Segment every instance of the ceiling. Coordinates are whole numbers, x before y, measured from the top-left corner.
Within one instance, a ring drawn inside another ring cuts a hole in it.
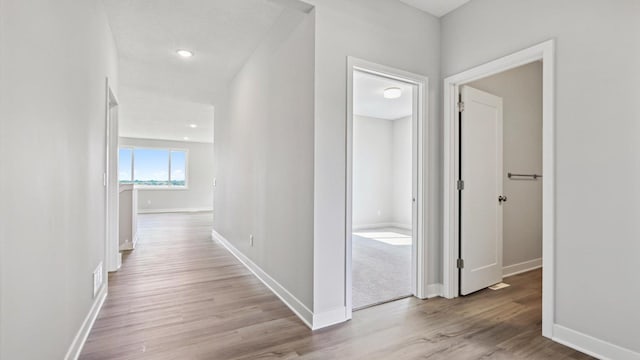
[[[218,0],[103,0],[118,51],[119,61],[119,82],[121,89],[129,89],[118,94],[120,105],[121,136],[182,140],[186,133],[178,131],[184,123],[203,120],[203,105],[211,106],[219,96],[224,94],[226,87],[283,12],[284,7],[271,0],[244,0],[238,1]],[[176,55],[177,49],[186,49],[194,52],[195,56],[185,59]],[[207,142],[214,141],[211,133]]]
[[[177,99],[137,89],[120,86],[120,96],[127,101],[120,100],[119,113],[119,135],[125,137],[211,143],[213,141],[214,109],[213,105],[196,103]],[[191,125],[197,126],[193,129]]]
[[[353,87],[354,94],[353,99],[353,110],[355,115],[371,117],[390,120],[395,120],[412,115],[412,105],[413,89],[414,85],[370,74],[358,71],[354,72]],[[396,99],[388,99],[384,98],[384,90],[390,87],[397,87],[402,89],[402,96]]]
[[[189,137],[190,141],[213,141],[213,110],[211,106],[219,98],[224,95],[227,85],[280,17],[286,14],[284,6],[303,4],[293,0],[180,0],[103,0],[118,50],[119,64],[120,136],[184,141],[184,137]],[[390,119],[405,116],[411,111],[402,108],[411,101],[404,97],[380,103],[382,84],[375,80],[364,79],[357,111],[364,115]],[[463,4],[469,0],[399,0],[410,5],[439,16]],[[192,50],[196,56],[186,59],[180,58],[176,53],[178,49]],[[184,125],[197,122],[200,135]]]
[[[438,17],[441,17],[470,1],[471,0],[400,0],[401,2],[419,9],[429,13]]]
[[[239,1],[217,0],[104,0],[106,10],[118,49],[121,85],[155,92],[172,97],[199,103],[212,103],[215,95],[219,93],[239,70],[249,56],[257,47],[282,12],[284,8],[274,2],[265,0],[245,0]],[[180,48],[194,51],[195,56],[188,59],[181,58],[174,52]]]

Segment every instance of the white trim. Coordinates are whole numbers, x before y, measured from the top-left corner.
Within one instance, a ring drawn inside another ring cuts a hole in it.
[[[542,258],[537,258],[539,259],[535,259],[515,264],[503,267],[503,276],[504,278],[512,276],[534,270],[542,268]]]
[[[249,258],[236,248],[226,239],[216,231],[212,229],[212,239],[219,243],[229,251],[233,255],[250,271],[286,305],[310,328],[313,329],[314,314],[306,306],[283,286],[270,276]]]
[[[346,307],[340,307],[335,309],[321,313],[313,314],[313,324],[312,329],[316,330],[337,324],[347,321],[346,314]]]
[[[346,139],[345,228],[345,293],[346,320],[351,319],[353,307],[352,300],[352,204],[353,136],[353,74],[355,70],[405,82],[416,86],[417,90],[414,96],[414,103],[416,110],[413,115],[413,138],[416,143],[417,151],[413,166],[415,172],[412,176],[418,177],[412,183],[415,198],[413,214],[413,227],[412,276],[412,291],[415,296],[422,299],[427,298],[427,246],[426,235],[429,227],[427,213],[429,178],[424,176],[425,170],[429,168],[429,157],[424,151],[429,148],[428,144],[429,110],[428,105],[429,79],[425,76],[386,66],[349,56],[347,60],[347,120]]]
[[[443,89],[444,105],[444,151],[443,248],[443,295],[448,298],[457,297],[458,281],[456,262],[458,255],[458,192],[454,183],[458,178],[457,160],[458,156],[457,137],[458,128],[456,104],[460,86],[464,84],[539,60],[543,60],[543,229],[543,335],[551,338],[555,319],[554,305],[555,277],[555,112],[555,40],[550,40],[545,42],[444,79]]]
[[[66,360],[77,360],[95,322],[107,296],[107,284],[105,280],[101,289],[98,293],[90,310],[73,340],[64,358]]]
[[[404,224],[392,222],[384,222],[386,223],[366,224],[360,224],[352,226],[352,231],[370,230],[374,229],[387,228],[398,228],[404,230],[411,230],[411,224]]]
[[[172,209],[138,209],[137,213],[140,214],[149,214],[170,213],[182,213],[205,212],[213,212],[213,208],[176,208]]]
[[[107,76],[106,81],[105,118],[105,169],[104,174],[105,196],[105,259],[104,264],[107,272],[117,271],[121,267],[122,259],[119,250],[119,203],[118,158],[119,154],[118,147],[118,133],[119,129],[118,108],[119,102],[109,79]]]
[[[427,299],[428,299],[436,297],[441,297],[442,295],[442,286],[441,282],[436,284],[429,284],[427,287]]]
[[[591,356],[604,360],[640,360],[640,353],[619,346],[593,337],[560,325],[554,324],[553,329],[553,340],[559,343],[575,349]]]

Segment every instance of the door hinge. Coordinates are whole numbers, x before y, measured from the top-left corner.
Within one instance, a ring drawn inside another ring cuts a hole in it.
[[[457,259],[457,268],[459,269],[463,269],[464,267],[464,260],[462,259]]]
[[[464,189],[464,181],[462,180],[458,180],[457,183],[457,190],[460,191]]]
[[[465,103],[463,101],[459,101],[458,104],[458,106],[459,112],[463,112],[465,109]]]

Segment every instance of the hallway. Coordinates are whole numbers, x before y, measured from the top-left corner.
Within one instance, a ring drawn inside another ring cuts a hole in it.
[[[511,287],[498,291],[485,290],[467,297],[451,300],[438,298],[426,301],[410,298],[356,312],[353,321],[313,333],[274,295],[221,246],[211,241],[210,234],[212,214],[208,213],[144,215],[139,216],[140,236],[137,249],[124,259],[122,268],[109,277],[109,295],[79,359],[290,359],[294,358],[317,359],[387,359],[391,357],[399,359],[427,358],[440,359],[543,359],[589,359],[589,357],[541,337],[540,320],[541,271],[536,271],[508,278]]]
[[[305,325],[229,253],[211,240],[212,213],[195,213],[191,214],[152,214],[139,216],[139,239],[136,250],[123,258],[123,267],[117,272],[109,275],[109,294],[79,359],[189,359],[193,358],[224,359],[236,357],[257,349],[268,347],[270,338],[264,336],[265,328],[286,340],[293,334],[310,333]]]

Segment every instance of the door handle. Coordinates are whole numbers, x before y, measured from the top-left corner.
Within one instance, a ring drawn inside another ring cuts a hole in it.
[[[507,197],[502,195],[501,194],[498,198],[499,203],[507,202]]]

